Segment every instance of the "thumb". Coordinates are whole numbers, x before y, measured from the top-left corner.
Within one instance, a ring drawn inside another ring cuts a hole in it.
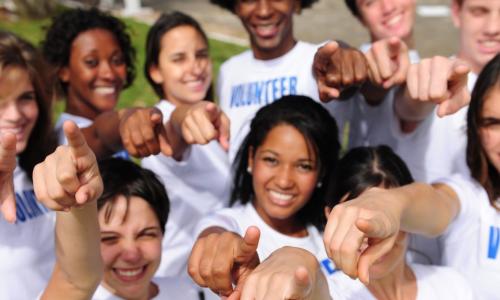
[[[162,112],[158,109],[156,108],[152,108],[150,112],[150,119],[153,125],[157,125],[162,124],[163,120],[163,116]]]
[[[13,180],[13,175],[12,175],[16,165],[16,136],[10,133],[6,133],[1,137],[0,154],[1,173],[0,192],[0,210],[5,219],[10,223],[14,223],[16,219],[16,207]]]
[[[244,237],[239,243],[235,252],[235,261],[239,263],[249,262],[254,259],[257,253],[257,249],[260,237],[260,230],[254,226],[250,226],[246,231]]]
[[[75,199],[79,206],[89,202],[93,201],[99,197],[102,194],[103,188],[102,178],[99,176],[95,176],[90,180],[86,183],[81,186],[80,187],[75,194]]]
[[[65,121],[63,125],[63,130],[68,142],[68,146],[69,146],[71,151],[75,158],[83,157],[89,155],[91,152],[82,133],[76,124],[72,121]]]
[[[323,46],[318,49],[315,55],[313,65],[313,69],[316,77],[318,77],[318,75],[325,75],[320,73],[325,71],[328,66],[329,65],[331,56],[336,52],[339,47],[339,45],[336,41],[332,41],[327,43]]]
[[[461,62],[456,62],[453,67],[452,70],[449,75],[448,80],[451,83],[459,82],[463,82],[467,83],[467,76],[470,70],[469,66]]]
[[[161,153],[169,157],[173,155],[173,150],[168,138],[168,135],[165,126],[164,127],[162,123],[161,125],[155,127],[156,134],[158,137],[159,144]]]
[[[403,42],[400,39],[396,37],[391,37],[388,42],[387,46],[388,52],[391,58],[397,57],[400,53],[402,49],[404,46]]]
[[[219,126],[217,129],[219,133],[219,135],[218,140],[223,149],[227,152],[229,149],[230,129],[230,121],[228,117],[222,112],[221,111]]]

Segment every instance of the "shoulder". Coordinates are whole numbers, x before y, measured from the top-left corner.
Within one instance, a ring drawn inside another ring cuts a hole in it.
[[[229,69],[233,67],[237,67],[244,63],[251,61],[253,59],[253,55],[251,50],[247,50],[239,54],[233,56],[228,59],[222,64],[220,68],[221,72]]]

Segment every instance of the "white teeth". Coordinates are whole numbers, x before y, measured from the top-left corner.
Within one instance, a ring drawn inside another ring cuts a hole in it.
[[[14,134],[18,135],[16,134],[21,134],[23,131],[23,127],[17,127],[15,128],[1,128],[1,131],[5,133],[10,133]]]
[[[260,25],[256,26],[256,28],[257,32],[261,35],[270,35],[275,34],[273,33],[277,30],[275,24],[267,24],[265,25]]]
[[[105,95],[110,94],[116,93],[115,92],[115,88],[113,87],[96,87],[94,90],[96,93]]]
[[[283,201],[285,202],[290,201],[293,197],[293,195],[289,194],[285,194],[274,191],[271,190],[270,193],[272,197],[279,201]]]
[[[121,276],[126,276],[130,277],[135,276],[141,273],[143,269],[142,267],[134,270],[126,270],[116,269],[116,272]]]
[[[398,23],[402,19],[402,15],[400,14],[398,15],[397,15],[390,19],[387,23],[387,25],[394,25]]]
[[[485,47],[490,48],[496,48],[500,46],[500,43],[496,41],[484,41],[480,43]]]

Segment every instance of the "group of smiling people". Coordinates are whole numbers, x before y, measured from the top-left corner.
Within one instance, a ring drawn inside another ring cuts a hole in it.
[[[116,108],[121,92],[133,82],[136,72],[131,37],[122,21],[96,9],[68,9],[53,18],[39,49],[14,34],[0,30],[0,264],[0,299],[331,299],[496,299],[500,291],[500,180],[500,0],[452,0],[451,12],[460,34],[460,47],[457,56],[420,59],[413,34],[416,0],[345,0],[352,13],[368,30],[372,41],[357,50],[338,40],[315,45],[294,39],[293,15],[313,5],[315,0],[210,0],[239,17],[249,35],[250,49],[229,59],[221,67],[214,94],[208,38],[197,21],[183,12],[162,14],[146,35],[144,74],[159,99],[155,107]],[[52,126],[52,105],[55,98],[65,100],[65,110]],[[131,157],[141,158],[140,166]]]

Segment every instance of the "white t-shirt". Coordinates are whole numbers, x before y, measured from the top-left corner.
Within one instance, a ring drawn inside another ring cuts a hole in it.
[[[475,299],[471,288],[464,278],[456,271],[450,268],[415,264],[410,264],[410,268],[414,271],[417,283],[417,293],[416,300],[431,300],[435,299],[444,300],[471,300]],[[341,284],[331,277],[329,281],[330,293],[334,300],[377,300],[360,280],[350,280],[347,283],[344,278]]]
[[[54,233],[55,227],[55,213],[47,209],[36,200],[32,183],[21,168],[17,166],[14,172],[14,185],[16,200],[16,214],[17,220],[15,224],[10,224],[0,216],[0,299],[35,299],[45,287],[50,277],[55,261]]]
[[[188,147],[181,161],[162,155],[150,156],[142,160],[142,167],[153,171],[161,180],[165,186],[170,202],[170,211],[166,227],[165,236],[163,240],[163,252],[162,261],[157,273],[158,276],[165,277],[183,275],[187,276],[187,261],[195,240],[194,231],[195,225],[203,216],[212,211],[227,206],[229,200],[230,184],[230,169],[227,154],[216,140],[206,145],[193,145]],[[169,120],[171,114],[176,107],[169,102],[162,100],[155,106],[163,112],[164,120]]]
[[[159,291],[158,295],[152,299],[179,300],[198,300],[200,299],[197,288],[191,282],[184,278],[164,278],[156,277],[151,280],[158,285]],[[110,292],[103,286],[99,285],[97,289],[92,298],[94,300],[124,300]]]
[[[451,187],[457,193],[460,203],[460,211],[455,219],[441,237],[443,244],[443,264],[454,268],[464,275],[474,289],[478,299],[499,299],[500,289],[500,213],[490,205],[486,191],[472,178],[461,175],[455,175],[447,179],[441,181]]]
[[[249,131],[250,123],[257,111],[262,107],[286,95],[303,95],[308,96],[314,100],[319,101],[318,90],[312,71],[313,59],[318,46],[304,42],[298,41],[296,45],[288,52],[282,56],[271,60],[260,60],[255,58],[251,50],[246,51],[229,59],[221,66],[219,74],[217,92],[221,109],[227,114],[231,122],[230,161],[234,159],[239,147]],[[337,101],[332,101],[324,106],[336,119],[338,124],[342,124],[341,118],[341,112],[337,112]]]
[[[60,116],[56,123],[55,128],[56,133],[58,137],[58,141],[59,145],[63,145],[67,144],[67,140],[64,134],[63,127],[63,123],[69,120],[74,122],[80,128],[85,128],[91,126],[93,122],[89,119],[79,116],[63,112]],[[129,155],[124,149],[113,154],[113,157],[117,158],[130,159]]]

